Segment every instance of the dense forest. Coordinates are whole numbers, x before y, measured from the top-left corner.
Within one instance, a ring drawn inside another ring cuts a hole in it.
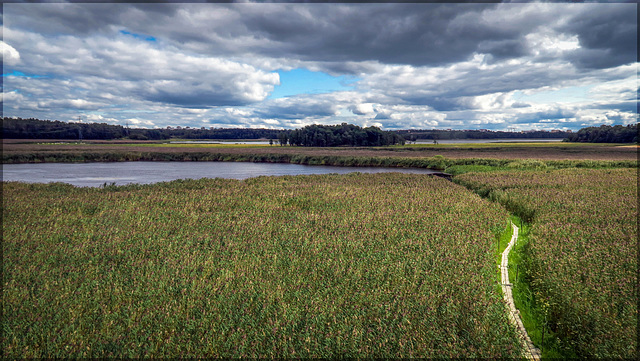
[[[278,136],[278,140],[281,145],[307,146],[321,147],[332,146],[379,146],[399,144],[404,145],[405,139],[393,132],[383,131],[375,126],[364,128],[351,124],[343,123],[340,125],[311,125],[298,129],[290,131],[283,131]]]
[[[638,143],[638,129],[637,124],[624,126],[620,125],[611,126],[607,125],[602,125],[599,127],[592,127],[582,128],[577,132],[569,135],[565,141],[572,142],[583,142],[606,143]]]
[[[72,123],[57,121],[42,120],[31,118],[27,119],[17,118],[10,118],[4,117],[2,123],[2,138],[5,139],[116,139],[126,137],[127,128],[117,125],[110,125],[102,123]]]
[[[542,139],[556,139],[565,138],[572,133],[563,131],[542,131],[512,132],[484,130],[440,130],[435,129],[431,130],[401,130],[395,131],[408,141],[415,141],[419,139],[426,140],[437,140],[466,139],[533,139],[539,138]]]
[[[209,128],[171,127],[156,129],[130,128],[119,125],[113,125],[102,123],[74,123],[34,119],[10,118],[4,117],[2,127],[2,139],[29,139],[108,140],[125,138],[136,140],[163,140],[172,138],[187,139],[275,139],[282,130],[235,128],[237,129]]]

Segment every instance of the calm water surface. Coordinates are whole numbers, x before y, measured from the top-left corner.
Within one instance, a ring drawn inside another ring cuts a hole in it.
[[[438,173],[434,170],[415,168],[348,167],[326,166],[315,166],[279,163],[219,162],[138,162],[84,163],[51,163],[7,164],[2,165],[2,180],[35,183],[64,182],[77,186],[97,187],[105,183],[121,185],[134,183],[147,184],[189,178],[193,179],[218,177],[222,178],[239,179],[261,176],[300,175],[337,173],[342,174],[355,172],[370,173],[395,172],[425,174]]]

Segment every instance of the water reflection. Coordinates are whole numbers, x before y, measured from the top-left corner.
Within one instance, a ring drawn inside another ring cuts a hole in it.
[[[393,172],[428,174],[438,173],[430,169],[410,168],[352,167],[324,166],[314,166],[294,164],[274,163],[226,162],[140,162],[85,163],[52,163],[6,164],[2,166],[2,181],[19,181],[33,183],[63,182],[78,186],[98,187],[105,183],[121,185],[134,183],[147,184],[186,178],[196,179],[203,178],[215,178],[244,179],[263,175],[268,176],[322,174],[335,173],[342,174],[354,172],[370,173]]]

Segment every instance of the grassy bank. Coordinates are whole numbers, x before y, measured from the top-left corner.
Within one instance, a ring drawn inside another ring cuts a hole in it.
[[[287,163],[314,165],[400,167],[411,167],[443,170],[454,175],[474,171],[490,171],[512,169],[548,169],[571,168],[600,168],[637,167],[637,160],[523,160],[504,159],[472,158],[465,159],[449,158],[438,155],[431,157],[393,157],[371,156],[317,155],[278,153],[240,153],[210,152],[125,152],[105,151],[93,152],[89,151],[79,152],[35,152],[3,155],[3,164],[22,163],[61,162],[109,162],[132,161],[225,161],[248,162]]]
[[[494,172],[490,173],[471,173],[455,177],[456,181],[499,203],[531,225],[529,230],[525,227],[525,240],[516,248],[514,262],[518,267],[520,286],[514,289],[518,301],[525,311],[525,323],[534,341],[540,348],[543,328],[556,337],[544,339],[548,349],[547,356],[570,356],[574,353],[581,358],[637,358],[638,289],[637,284],[637,169],[565,169],[559,170]]]
[[[425,176],[400,174],[261,177],[242,181],[218,179],[187,180],[144,186],[77,188],[62,184],[3,183],[3,322],[2,348],[4,357],[199,356],[358,357],[516,357],[522,351],[496,288],[494,257],[496,238],[509,216],[504,209],[446,180]]]

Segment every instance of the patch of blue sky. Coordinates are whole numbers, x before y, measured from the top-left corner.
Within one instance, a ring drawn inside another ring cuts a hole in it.
[[[155,37],[147,35],[134,33],[127,30],[120,30],[120,34],[131,36],[136,39],[151,42],[156,42],[157,40]]]
[[[30,74],[24,73],[20,71],[13,70],[12,72],[8,73],[4,73],[3,72],[2,77],[7,77],[11,76],[15,77],[34,78],[49,78],[49,76],[45,75]]]
[[[594,85],[590,85],[586,86],[575,86],[558,89],[556,90],[542,91],[527,95],[520,91],[514,92],[513,99],[520,102],[541,104],[556,103],[573,103],[590,101],[589,93],[590,89],[594,87]]]
[[[353,90],[354,84],[360,78],[345,76],[332,76],[323,72],[314,72],[307,69],[299,68],[288,71],[277,70],[280,77],[280,85],[274,87],[274,91],[269,95],[268,99],[274,99],[288,97],[303,94],[317,94]]]

